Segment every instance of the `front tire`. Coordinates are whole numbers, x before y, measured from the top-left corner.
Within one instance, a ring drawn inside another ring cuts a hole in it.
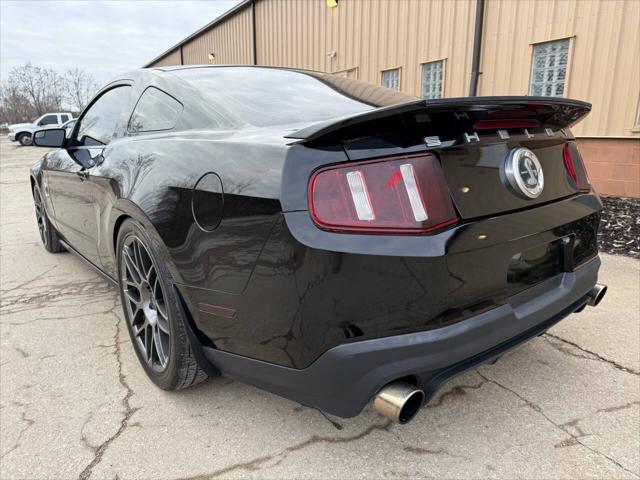
[[[59,240],[60,240],[58,233],[49,220],[45,208],[42,194],[38,185],[35,185],[32,192],[34,200],[36,217],[38,228],[43,245],[48,252],[53,253],[58,253],[65,250]]]
[[[32,144],[32,136],[27,133],[23,133],[18,136],[18,142],[23,146],[31,146]]]
[[[155,242],[147,234],[142,225],[128,218],[122,225],[118,234],[117,246],[119,287],[124,314],[131,340],[139,360],[150,379],[160,388],[166,390],[176,390],[188,387],[206,379],[207,375],[197,363],[187,333],[187,321],[180,306],[173,284],[171,276],[163,261]]]

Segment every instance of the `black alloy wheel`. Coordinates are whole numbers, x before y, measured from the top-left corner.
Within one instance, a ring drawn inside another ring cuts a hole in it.
[[[35,186],[33,193],[34,201],[35,205],[35,209],[37,224],[41,240],[46,249],[48,243],[47,228],[47,220],[43,202],[41,194],[39,188]]]
[[[122,247],[121,262],[122,282],[124,286],[123,290],[126,300],[125,304],[137,347],[143,354],[148,366],[154,370],[161,371],[166,369],[170,353],[170,335],[169,321],[165,303],[165,295],[156,268],[150,255],[141,240],[131,234],[125,241]]]
[[[34,200],[36,219],[40,237],[43,245],[48,252],[52,253],[56,253],[64,251],[64,247],[60,244],[58,233],[50,222],[47,215],[46,210],[41,191],[38,185],[35,185],[32,192]]]
[[[118,232],[117,248],[118,280],[126,323],[137,357],[150,379],[159,387],[166,390],[175,390],[187,387],[206,379],[207,375],[199,365],[194,355],[187,332],[188,320],[181,304],[170,274],[163,260],[158,242],[151,239],[141,224],[131,219],[126,219]]]

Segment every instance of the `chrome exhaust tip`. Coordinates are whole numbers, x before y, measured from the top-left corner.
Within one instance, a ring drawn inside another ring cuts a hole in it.
[[[597,284],[587,293],[587,305],[594,307],[598,305],[604,297],[607,291],[607,286],[603,284]]]
[[[377,412],[395,422],[402,424],[409,422],[415,415],[421,407],[425,399],[425,395],[424,391],[409,383],[402,381],[397,381],[389,384],[382,388],[374,398],[373,405]]]

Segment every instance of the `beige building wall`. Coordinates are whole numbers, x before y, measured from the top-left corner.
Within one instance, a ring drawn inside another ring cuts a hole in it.
[[[154,62],[152,66],[157,67],[180,65],[181,63],[180,57],[180,53],[179,49],[176,49],[170,52],[169,52],[161,58],[158,61]]]
[[[421,63],[445,59],[444,96],[462,96],[468,93],[475,12],[475,0],[440,1],[397,0],[391,1],[369,0],[342,0],[336,8],[328,8],[326,1],[292,0],[261,0],[256,5],[257,56],[259,65],[295,67],[344,74],[375,84],[380,84],[382,70],[400,67],[400,89],[408,94],[421,95]]]
[[[570,38],[569,61],[564,96],[584,100],[593,104],[592,113],[572,130],[578,136],[615,136],[640,137],[640,129],[636,126],[640,88],[640,0],[486,0],[485,23],[479,92],[483,95],[529,95],[533,47],[538,42]]]
[[[640,0],[486,0],[478,95],[529,95],[533,50],[537,43],[570,38],[568,65],[564,96],[589,101],[594,105],[591,114],[574,128],[593,184],[602,193],[625,196],[640,196],[640,127],[639,123],[640,93]],[[340,0],[337,8],[328,8],[326,0],[257,0],[255,6],[257,61],[259,65],[293,67],[336,73],[380,85],[383,70],[400,68],[400,91],[421,96],[422,63],[444,59],[444,97],[468,96],[471,68],[476,0]],[[249,3],[225,20],[181,44],[184,64],[210,64],[208,53],[215,53],[215,64],[253,64],[252,7]],[[179,46],[156,61],[153,66],[180,64]]]
[[[251,9],[245,8],[214,28],[204,32],[183,45],[183,56],[184,64],[209,64],[209,53],[213,53],[215,57],[215,64],[252,64],[252,32]]]

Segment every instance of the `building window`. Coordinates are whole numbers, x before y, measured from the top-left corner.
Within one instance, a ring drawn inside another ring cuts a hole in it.
[[[400,90],[400,69],[400,68],[382,71],[382,86],[395,90]]]
[[[444,61],[440,59],[439,61],[429,62],[422,65],[422,97],[426,99],[437,99],[443,97],[443,81]]]
[[[567,70],[570,39],[564,39],[562,40],[542,43],[534,45],[533,58],[533,63],[530,94],[536,96],[562,96],[564,92]]]

